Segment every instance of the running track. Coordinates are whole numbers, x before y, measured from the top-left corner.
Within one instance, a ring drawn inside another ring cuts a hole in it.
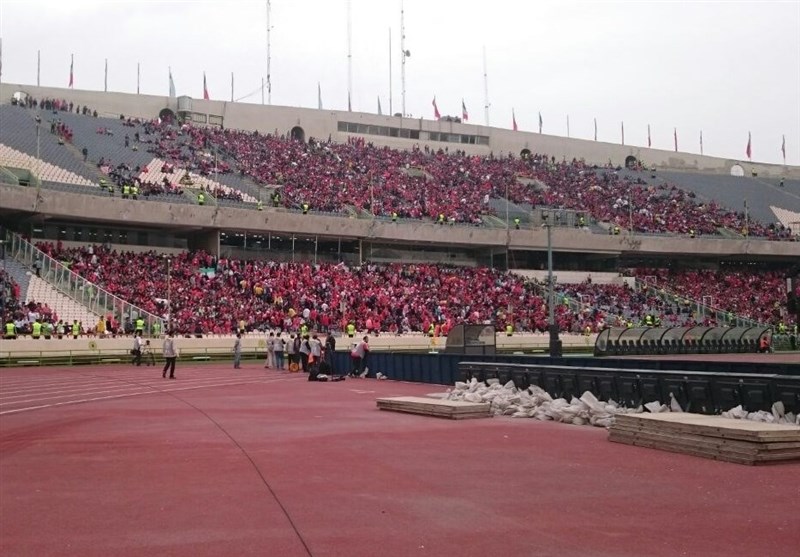
[[[325,384],[309,383],[301,376],[273,371],[251,364],[236,372],[227,363],[178,367],[176,380],[161,379],[160,368],[131,366],[0,369],[0,556],[276,556],[483,556],[492,555],[549,556],[796,555],[800,542],[800,464],[749,467],[609,443],[603,429],[506,418],[454,421],[376,411],[375,397],[442,392],[443,387],[374,380],[354,380]]]

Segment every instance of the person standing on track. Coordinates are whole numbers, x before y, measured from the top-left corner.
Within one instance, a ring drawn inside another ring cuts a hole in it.
[[[234,351],[234,369],[240,369],[241,356],[242,344],[241,337],[241,333],[237,333],[233,351]]]
[[[134,340],[132,351],[133,358],[132,363],[134,365],[141,366],[142,356],[142,341],[139,333],[135,333]]]
[[[162,373],[162,377],[166,378],[168,369],[170,373],[170,379],[174,379],[175,368],[177,356],[177,352],[174,345],[173,332],[169,331],[167,336],[164,341],[163,346],[163,354],[166,360],[166,362]]]

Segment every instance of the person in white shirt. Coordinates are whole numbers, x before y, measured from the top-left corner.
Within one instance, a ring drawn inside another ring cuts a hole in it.
[[[134,340],[132,352],[133,357],[132,364],[139,366],[141,365],[142,347],[142,341],[140,336],[137,332],[134,337]]]
[[[175,367],[177,356],[177,352],[174,345],[173,332],[169,331],[167,336],[164,341],[163,346],[163,352],[166,362],[162,373],[162,377],[166,378],[168,369],[170,373],[169,378],[174,380]]]

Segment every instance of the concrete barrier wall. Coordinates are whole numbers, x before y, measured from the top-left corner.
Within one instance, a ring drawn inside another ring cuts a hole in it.
[[[53,338],[49,340],[24,337],[12,340],[0,340],[0,361],[8,358],[68,356],[72,354],[90,354],[127,355],[133,345],[133,337],[102,338],[86,336],[75,339],[71,337],[61,339]],[[433,346],[429,337],[419,333],[401,336],[391,335],[369,336],[371,349],[375,351],[425,351],[433,348],[443,351],[446,338],[438,338]],[[189,354],[217,354],[232,353],[235,336],[214,336],[199,338],[175,337],[175,344],[179,351]],[[514,334],[511,338],[503,334],[497,334],[497,349],[502,350],[520,351],[545,350],[548,346],[549,338],[548,334]],[[561,336],[563,346],[568,349],[593,349],[596,335],[589,336],[566,334]],[[265,354],[267,334],[250,334],[243,336],[243,351]],[[337,351],[349,352],[351,345],[361,339],[365,333],[359,333],[352,338],[337,336]],[[163,340],[159,338],[150,340],[153,350],[160,355]],[[288,341],[289,336],[284,333],[283,338]],[[323,334],[320,339],[324,344],[325,338]]]

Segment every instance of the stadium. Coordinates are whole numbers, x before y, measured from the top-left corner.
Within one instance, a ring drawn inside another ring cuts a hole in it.
[[[1,83],[0,88],[1,339],[0,343],[1,551],[8,555],[375,555],[450,555],[635,555],[791,553],[800,541],[796,507],[800,411],[800,167],[678,152],[649,148],[475,125],[458,118],[423,118],[162,96]],[[758,448],[740,431],[708,442],[697,429],[678,440],[679,426],[649,434],[633,421],[648,412],[763,424]],[[289,344],[307,335],[335,338],[335,347],[302,358]],[[174,337],[178,380],[165,383],[158,373]],[[472,404],[478,420],[434,420]],[[290,358],[292,368],[275,359],[275,337]],[[355,351],[366,334],[369,356]]]

